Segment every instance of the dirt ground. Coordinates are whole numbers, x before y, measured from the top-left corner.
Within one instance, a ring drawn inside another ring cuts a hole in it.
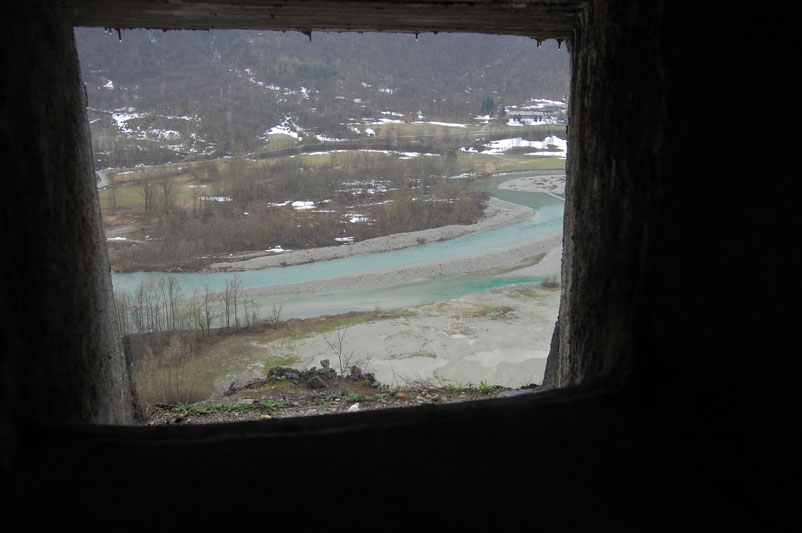
[[[392,387],[403,388],[417,382],[479,385],[483,383],[513,388],[541,382],[557,316],[560,296],[559,285],[544,283],[526,283],[497,288],[419,307],[393,310],[395,317],[359,323],[337,331],[315,334],[297,340],[266,343],[262,348],[266,353],[291,354],[299,357],[298,369],[319,366],[320,359],[331,358],[333,366],[337,364],[330,343],[342,338],[341,351],[352,363],[374,373],[378,380]],[[221,380],[222,391],[229,385]]]
[[[266,420],[281,418],[303,417],[337,413],[418,406],[428,404],[440,404],[489,399],[526,392],[536,388],[534,384],[514,390],[497,387],[469,388],[428,386],[424,385],[403,390],[393,390],[385,386],[377,386],[368,380],[357,380],[340,377],[325,380],[325,387],[313,389],[291,380],[277,380],[239,391],[223,399],[203,402],[185,407],[161,405],[153,415],[142,421],[142,425],[208,424]]]

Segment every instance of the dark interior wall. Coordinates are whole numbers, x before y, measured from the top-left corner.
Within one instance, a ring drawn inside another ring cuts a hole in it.
[[[650,2],[590,2],[572,47],[572,91],[564,237],[563,286],[558,336],[559,352],[553,354],[546,380],[549,386],[558,387],[614,379],[622,383],[632,370],[637,348],[634,340],[643,326],[644,315],[653,303],[642,298],[649,280],[645,272],[654,260],[655,247],[651,246],[657,208],[664,200],[661,187],[666,111],[662,98],[665,87],[659,76],[658,42],[654,37],[658,20],[658,4]]]
[[[794,162],[797,142],[786,125],[798,121],[797,105],[784,105],[797,99],[796,90],[785,73],[795,22],[789,9],[732,10],[716,4],[687,12],[675,5],[663,5],[656,30],[661,104],[665,118],[658,132],[661,143],[658,186],[661,200],[654,210],[650,239],[651,259],[644,273],[649,280],[644,296],[648,304],[636,340],[640,382],[663,407],[692,418],[705,428],[747,434],[756,442],[776,442],[778,453],[785,445],[789,406],[797,401],[801,390],[799,359],[789,354],[794,352],[800,260],[790,244],[801,227],[796,195],[788,194],[799,173]]]
[[[682,420],[733,428],[756,423],[765,400],[779,410],[787,410],[790,391],[799,389],[798,373],[780,370],[794,367],[781,354],[792,342],[794,300],[791,295],[799,263],[787,245],[799,219],[788,186],[798,178],[787,156],[795,149],[768,117],[793,87],[780,77],[784,38],[782,13],[728,10],[715,5],[689,7],[673,2],[627,2],[590,1],[572,47],[572,88],[562,296],[558,354],[550,363],[548,380],[552,386],[599,382],[623,384],[642,400]],[[743,390],[763,390],[760,403]],[[765,96],[770,104],[755,103]]]
[[[47,427],[51,422],[121,421],[128,405],[121,357],[113,353],[107,324],[108,280],[88,155],[83,103],[69,28],[52,2],[19,3],[5,11],[2,41],[2,142],[14,158],[4,158],[3,234],[3,464],[18,494],[37,505],[50,493],[79,506],[105,506],[130,520],[129,504],[150,521],[156,506],[181,523],[198,518],[197,507],[175,507],[175,501],[198,502],[217,489],[245,513],[267,507],[266,521],[290,514],[297,524],[326,523],[343,514],[377,528],[437,523],[444,526],[530,524],[639,524],[692,529],[701,522],[771,527],[794,519],[793,502],[781,483],[799,481],[798,403],[800,376],[795,336],[799,261],[792,253],[799,236],[792,140],[771,137],[771,153],[758,152],[767,128],[740,119],[757,101],[793,102],[794,88],[770,59],[788,48],[792,17],[780,10],[742,13],[720,5],[695,6],[690,14],[685,3],[596,0],[582,8],[571,46],[574,71],[565,234],[565,263],[558,366],[549,368],[569,388],[497,402],[210,428]],[[765,110],[766,117],[794,115],[779,105]],[[12,456],[9,435],[19,443]]]
[[[15,440],[14,429],[20,418],[53,424],[96,423],[123,423],[131,421],[131,397],[126,368],[114,338],[110,275],[101,225],[85,110],[86,105],[69,21],[63,15],[57,2],[24,2],[4,10],[0,50],[2,57],[2,174],[2,271],[2,366],[1,375],[3,448]]]

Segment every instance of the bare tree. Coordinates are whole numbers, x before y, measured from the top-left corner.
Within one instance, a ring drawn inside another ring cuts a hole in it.
[[[109,185],[111,194],[112,208],[112,212],[116,212],[117,208],[117,204],[116,189],[117,187],[115,178],[113,174],[108,175]]]
[[[231,291],[230,281],[226,281],[226,286],[225,290],[223,294],[223,311],[226,327],[226,328],[230,328],[231,308],[231,302],[232,298]]]
[[[206,327],[205,328],[206,335],[209,335],[212,317],[210,310],[211,298],[211,294],[208,283],[204,285],[203,304],[203,310],[205,322]]]
[[[241,281],[238,275],[236,273],[231,280],[227,280],[223,298],[224,308],[224,315],[227,329],[231,326],[231,320],[233,317],[235,329],[239,327],[237,312],[238,304],[238,296],[241,285]]]
[[[205,329],[205,325],[202,319],[202,310],[199,302],[200,302],[198,291],[194,290],[189,305],[189,315],[192,321],[195,330],[200,330],[202,336],[206,334]]]
[[[161,212],[165,214],[172,210],[174,202],[174,198],[173,183],[171,177],[162,169],[161,183],[162,187],[162,199]]]
[[[238,275],[236,273],[231,280],[231,292],[233,301],[234,315],[234,321],[235,329],[238,329],[240,326],[238,315],[238,300],[239,290],[241,286],[241,281]]]
[[[272,309],[269,315],[269,322],[272,328],[276,328],[280,321],[280,317],[282,312],[283,304],[279,304],[278,309],[274,303]]]
[[[251,300],[251,324],[256,324],[258,313],[258,305],[252,297]]]
[[[345,350],[344,341],[350,325],[339,326],[335,335],[331,339],[328,335],[324,335],[324,340],[329,347],[334,353],[338,360],[341,377],[345,375],[345,369],[348,368],[355,355],[355,349],[349,352]]]
[[[148,178],[146,176],[142,181],[143,188],[141,194],[143,201],[145,213],[146,220],[148,220],[154,215],[155,201],[155,197],[153,188]]]

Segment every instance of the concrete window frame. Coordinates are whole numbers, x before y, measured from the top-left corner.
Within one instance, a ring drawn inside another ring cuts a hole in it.
[[[474,525],[480,509],[516,509],[514,514],[491,516],[496,527],[510,523],[638,523],[630,518],[659,515],[680,526],[685,504],[718,522],[741,518],[776,519],[775,502],[757,497],[742,481],[757,474],[761,491],[783,477],[796,457],[798,375],[786,354],[795,355],[796,314],[776,312],[797,305],[784,283],[767,283],[746,307],[732,288],[741,281],[733,263],[773,280],[799,278],[786,252],[797,207],[783,186],[797,180],[797,162],[786,156],[757,162],[732,156],[733,147],[744,147],[723,96],[778,78],[761,55],[730,53],[743,28],[762,37],[761,47],[792,50],[795,19],[776,6],[769,10],[728,9],[717,3],[695,5],[691,17],[682,2],[626,0],[420,0],[271,0],[33,0],[13,3],[5,10],[0,54],[10,74],[3,79],[2,140],[14,158],[3,158],[3,177],[8,176],[3,215],[4,312],[0,459],[19,496],[30,497],[44,486],[77,503],[76,483],[92,485],[93,504],[119,506],[121,494],[132,495],[136,484],[158,482],[163,494],[190,494],[209,483],[209,471],[225,484],[275,476],[283,485],[269,488],[270,502],[287,504],[311,522],[316,514],[293,500],[311,485],[364,479],[360,466],[369,465],[395,484],[393,498],[372,486],[360,494],[360,504],[389,511],[389,518],[419,524],[428,517],[418,506],[421,488],[447,485],[456,502],[441,508],[434,521],[448,525]],[[559,324],[547,370],[557,388],[532,395],[456,405],[201,427],[131,427],[130,382],[109,327],[110,275],[105,261],[72,25],[169,28],[250,27],[304,31],[468,31],[563,39],[571,45],[572,69],[562,295]],[[713,127],[696,132],[705,143],[686,149],[683,128],[697,119],[700,106]],[[772,177],[746,195],[723,180],[764,174],[767,166]],[[755,214],[746,228],[734,206],[747,200]],[[783,80],[770,87],[794,102],[796,86]],[[765,355],[765,372],[750,374],[755,351]],[[749,445],[772,441],[772,452],[758,457]],[[695,272],[689,272],[677,249],[694,258]],[[749,329],[729,320],[733,308]],[[690,41],[701,35],[708,37],[704,47]],[[697,334],[692,343],[677,331]],[[515,475],[529,483],[509,483]]]
[[[584,6],[582,1],[548,2],[533,1],[512,6],[504,1],[473,5],[450,1],[426,3],[417,7],[423,13],[410,21],[409,8],[405,3],[391,0],[372,3],[383,7],[378,16],[359,2],[286,2],[281,6],[267,2],[201,2],[186,5],[176,2],[167,2],[138,12],[130,7],[145,4],[137,1],[104,2],[95,0],[72,0],[72,26],[101,26],[119,29],[141,27],[169,29],[217,29],[228,28],[274,30],[295,30],[310,34],[313,30],[326,31],[388,31],[408,33],[450,31],[526,36],[541,41],[551,38],[570,47],[571,40],[576,33]],[[546,385],[549,389],[566,385],[567,381],[556,370],[559,366],[558,357],[550,355]],[[559,351],[559,339],[555,336],[552,351]],[[298,26],[297,20],[304,20],[305,26]],[[132,362],[127,361],[129,375]]]

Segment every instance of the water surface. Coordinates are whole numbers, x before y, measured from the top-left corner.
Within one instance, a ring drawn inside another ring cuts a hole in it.
[[[384,268],[419,264],[465,256],[498,249],[560,232],[562,228],[563,201],[549,194],[501,190],[497,189],[499,184],[508,180],[535,174],[533,171],[494,176],[481,185],[497,198],[534,208],[536,215],[529,219],[450,240],[428,243],[403,249],[362,255],[306,264],[237,272],[242,288],[253,288],[317,280],[346,274],[359,273]],[[464,274],[456,276],[442,276],[424,281],[394,285],[390,279],[386,286],[365,288],[338,292],[262,295],[255,298],[262,311],[269,311],[273,305],[281,305],[284,317],[304,317],[353,311],[372,310],[378,307],[386,309],[426,304],[510,284],[541,280],[538,278],[523,278],[495,277],[484,274]],[[171,273],[178,282],[184,294],[189,295],[196,291],[202,293],[207,285],[212,292],[225,290],[226,282],[233,279],[234,273],[226,272]],[[136,272],[132,273],[113,273],[114,291],[132,293],[141,282],[149,280],[155,283],[166,274],[159,272]]]

